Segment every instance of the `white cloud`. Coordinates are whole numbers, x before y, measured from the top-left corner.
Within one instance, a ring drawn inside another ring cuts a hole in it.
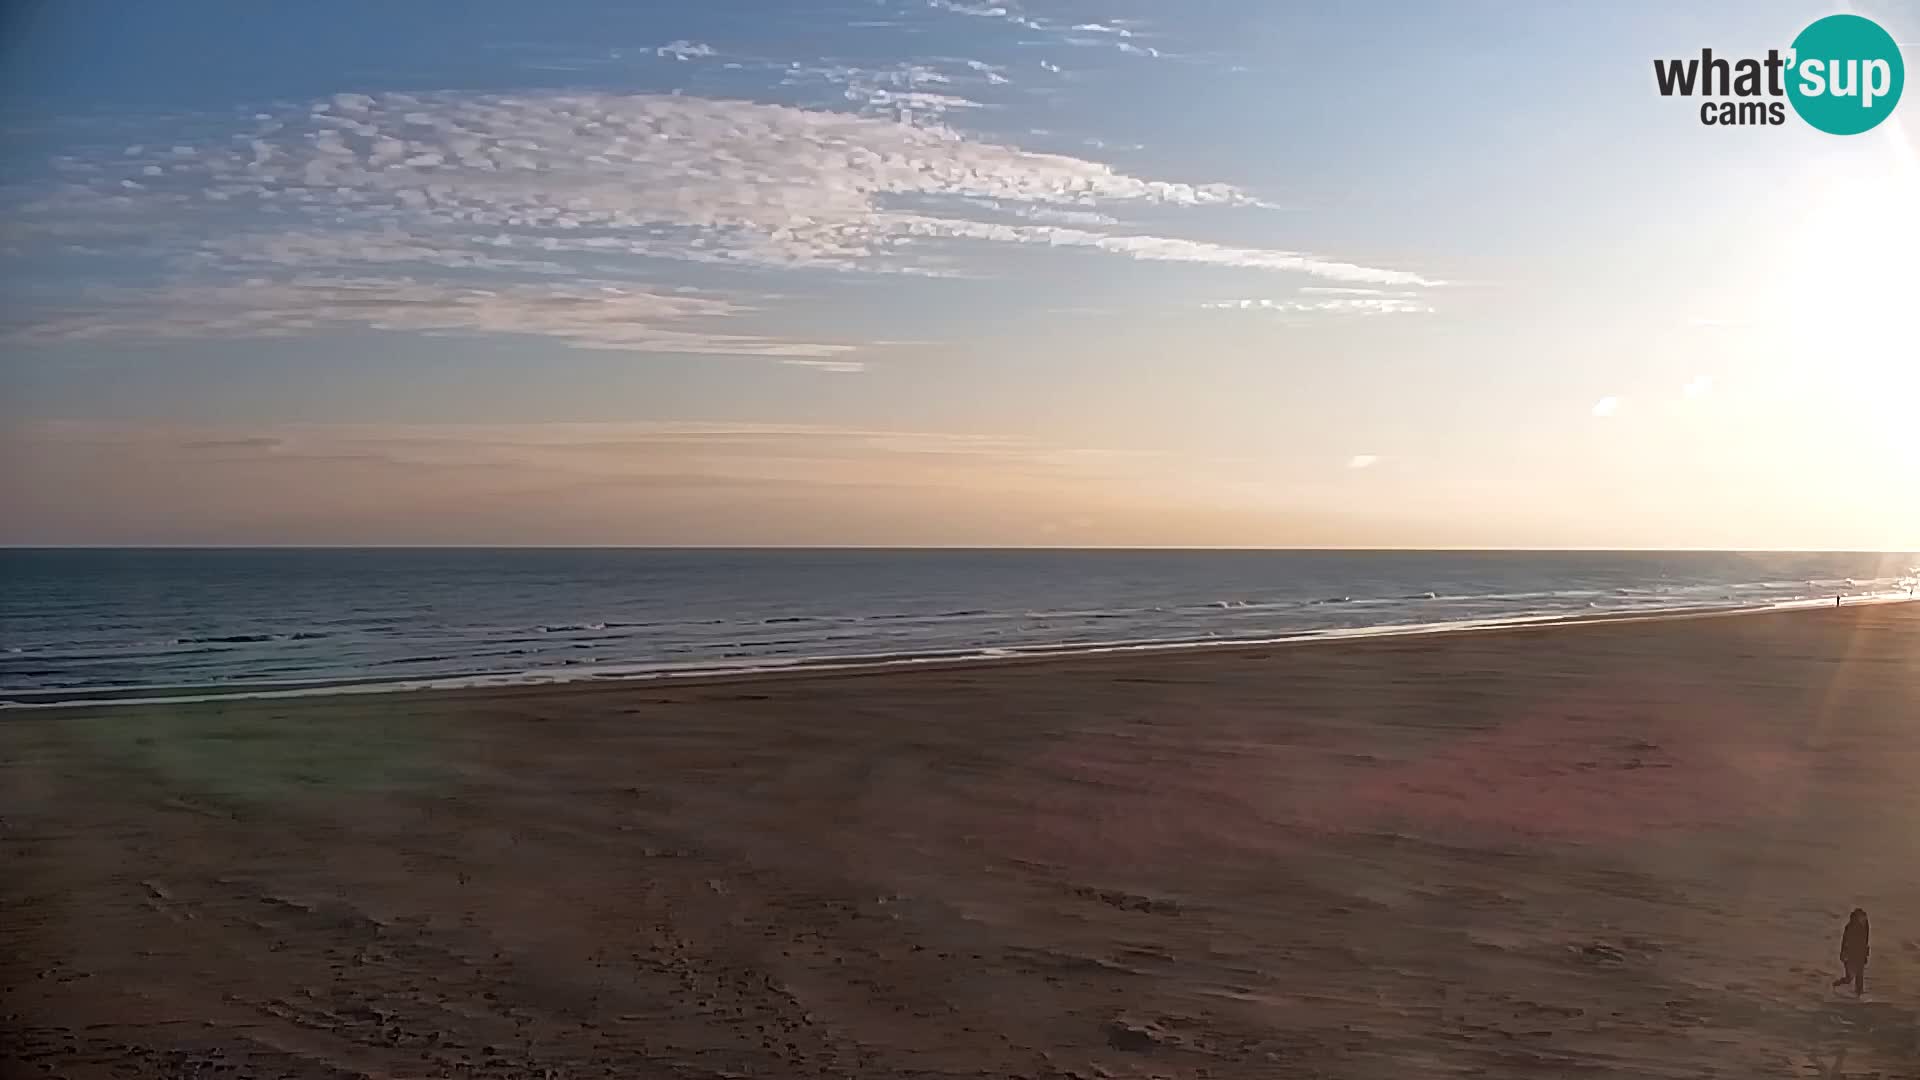
[[[897,215],[884,218],[892,227],[907,235],[985,240],[1006,243],[1042,245],[1057,248],[1089,248],[1140,260],[1195,263],[1246,269],[1282,271],[1344,280],[1433,287],[1445,283],[1409,272],[1344,263],[1297,252],[1239,248],[1174,238],[1138,235],[1109,235],[1061,226],[1008,224],[926,216]]]
[[[1014,5],[967,2],[963,0],[926,0],[930,8],[948,13],[1002,21],[1024,29],[1049,34],[1062,44],[1085,47],[1117,47],[1120,51],[1145,56],[1157,57],[1162,54],[1155,48],[1138,46],[1125,39],[1135,36],[1132,31],[1115,23],[1090,22],[1075,24],[1062,22],[1050,23],[1025,14]],[[1073,35],[1088,33],[1098,35],[1090,38]]]
[[[1142,236],[1102,237],[1093,245],[1103,250],[1137,258],[1199,263],[1310,274],[1341,280],[1400,285],[1435,286],[1445,283],[1413,272],[1365,266],[1297,252],[1233,247],[1173,238]]]
[[[1029,29],[1042,30],[1044,25],[1004,5],[964,2],[958,0],[928,0],[928,6],[934,9],[960,15],[1001,20]]]
[[[205,211],[213,204],[246,206],[300,223],[443,231],[456,243],[499,234],[612,239],[637,254],[778,263],[815,261],[849,264],[882,256],[889,237],[876,223],[889,202],[944,196],[976,197],[1039,205],[1158,204],[1181,206],[1252,205],[1255,200],[1234,187],[1136,178],[1097,162],[970,139],[946,127],[745,102],[644,95],[465,96],[385,94],[348,117],[327,102],[259,123],[254,130],[210,142],[148,198],[109,204],[106,188],[124,178],[129,164],[79,163],[69,171],[77,185],[33,208],[37,215]]]
[[[853,345],[788,341],[719,332],[709,326],[748,310],[728,300],[677,293],[663,294],[609,284],[522,284],[492,287],[460,286],[401,280],[308,277],[283,282],[256,280],[226,285],[95,291],[80,303],[12,329],[9,339],[28,342],[67,342],[129,337],[149,340],[286,337],[327,329],[359,329],[445,335],[511,334],[548,336],[582,348],[815,359],[831,358],[854,350]]]
[[[849,85],[846,92],[847,97],[873,108],[895,111],[904,117],[910,117],[914,114],[939,115],[955,110],[981,108],[981,104],[960,96],[920,91],[892,91],[881,88]]]
[[[1258,298],[1206,303],[1201,306],[1205,309],[1296,314],[1305,313],[1393,314],[1410,313],[1430,313],[1435,309],[1417,292],[1363,288],[1309,287],[1297,290],[1306,298],[1283,300]]]
[[[84,226],[99,242],[171,257],[189,277],[169,289],[99,293],[82,312],[53,313],[42,339],[125,332],[178,337],[197,325],[220,335],[373,324],[368,306],[301,276],[324,272],[365,295],[382,276],[398,296],[436,289],[433,299],[383,311],[384,328],[443,333],[487,330],[475,311],[516,312],[502,332],[546,334],[580,346],[817,355],[845,346],[782,342],[643,321],[628,333],[612,318],[554,314],[589,310],[547,278],[642,275],[650,259],[926,274],[963,273],[981,245],[1070,249],[1142,260],[1279,272],[1396,291],[1297,300],[1315,310],[1421,310],[1417,290],[1442,283],[1419,273],[1298,251],[1233,246],[1123,230],[1126,214],[1146,210],[1260,207],[1259,200],[1235,186],[1138,177],[1095,161],[982,140],[938,123],[687,96],[603,94],[478,95],[443,93],[344,95],[266,112],[192,143],[159,148],[142,144],[62,161],[63,187],[11,215],[47,235]],[[971,101],[925,88],[979,75],[982,66],[955,61],[953,76],[922,65],[883,69],[801,69],[799,76],[842,86],[863,103],[905,113],[971,107]],[[485,274],[517,278],[485,305],[473,301]],[[245,301],[263,305],[255,320],[236,310]],[[131,305],[125,319],[105,310],[117,301]]]
[[[1014,211],[1019,217],[1027,220],[1049,224],[1079,227],[1102,227],[1120,225],[1119,219],[1111,215],[1096,211],[1067,209],[1044,206],[1029,206],[1021,207]]]
[[[1683,395],[1689,399],[1696,399],[1711,393],[1715,381],[1712,376],[1703,374],[1694,376],[1683,388]]]
[[[1605,396],[1596,401],[1591,409],[1591,414],[1596,417],[1607,418],[1614,416],[1623,404],[1622,399],[1616,396]]]
[[[973,71],[982,75],[993,85],[1001,85],[1008,84],[1011,80],[1004,75],[1005,68],[977,60],[966,60],[966,66]]]
[[[1102,228],[1121,224],[1120,219],[1113,215],[1094,210],[1076,209],[1026,203],[1010,203],[989,199],[965,199],[964,204],[994,213],[1039,223],[1089,228]]]
[[[709,45],[681,39],[655,49],[656,56],[671,57],[677,60],[686,61],[697,58],[709,58],[716,55],[715,50]]]
[[[145,160],[78,163],[68,170],[76,185],[34,208],[36,216],[114,217],[189,214],[236,206],[270,214],[281,232],[320,229],[338,237],[377,232],[390,253],[396,232],[434,262],[499,256],[502,249],[910,271],[925,246],[902,247],[903,238],[939,236],[1092,248],[1132,258],[1288,271],[1384,284],[1427,285],[1428,277],[1296,252],[1232,247],[1168,237],[1009,230],[987,223],[889,211],[906,201],[957,197],[1071,212],[1110,213],[1125,206],[1254,206],[1257,200],[1233,186],[1142,179],[1092,161],[971,139],[947,127],[735,101],[648,95],[467,96],[390,94],[356,101],[348,111],[329,101],[257,122],[253,129],[201,145],[160,190],[130,199],[107,190]],[[253,244],[252,263],[311,265],[310,252],[226,234],[209,246],[230,255]]]
[[[1370,468],[1380,462],[1380,456],[1371,454],[1357,454],[1348,459],[1347,465],[1349,469],[1357,470]]]
[[[837,89],[838,95],[855,105],[863,114],[884,116],[896,120],[910,120],[915,116],[936,117],[952,111],[983,108],[983,104],[951,92],[926,88],[952,86],[959,80],[937,68],[921,63],[905,63],[879,68],[850,65],[803,65],[795,63],[779,67],[781,85],[792,87],[818,86]],[[992,73],[991,66],[968,61],[967,70],[984,77],[988,85],[1008,81]],[[963,79],[978,82],[971,74]]]

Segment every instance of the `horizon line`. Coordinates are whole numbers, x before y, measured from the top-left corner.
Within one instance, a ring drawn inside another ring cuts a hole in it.
[[[1169,545],[906,545],[858,544],[300,544],[58,544],[0,543],[0,551],[656,551],[805,552],[840,551],[899,552],[1204,552],[1249,553],[1556,553],[1579,554],[1805,554],[1920,555],[1920,548],[1700,547],[1442,546]]]

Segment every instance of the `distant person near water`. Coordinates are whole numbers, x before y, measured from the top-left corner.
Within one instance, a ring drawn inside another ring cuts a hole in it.
[[[1867,913],[1862,908],[1854,908],[1843,933],[1840,955],[1845,974],[1834,982],[1832,986],[1839,987],[1851,982],[1858,997],[1864,993],[1864,973],[1868,962],[1870,929]]]

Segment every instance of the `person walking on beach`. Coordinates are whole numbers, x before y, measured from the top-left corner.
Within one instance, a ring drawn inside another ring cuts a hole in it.
[[[1844,986],[1850,981],[1853,985],[1857,997],[1864,993],[1864,973],[1868,962],[1870,929],[1867,913],[1862,908],[1854,908],[1843,933],[1840,955],[1845,974],[1833,983],[1834,987]]]

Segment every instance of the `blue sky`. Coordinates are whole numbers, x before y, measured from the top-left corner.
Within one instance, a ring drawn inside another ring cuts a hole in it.
[[[1764,54],[1831,9],[1805,4],[1660,5],[1360,4],[849,0],[841,3],[165,5],[48,4],[15,11],[0,76],[6,97],[3,404],[8,542],[951,543],[1908,547],[1920,545],[1920,511],[1885,494],[1911,483],[1920,448],[1911,435],[1916,172],[1911,105],[1869,135],[1837,139],[1799,124],[1716,131],[1651,85],[1655,57]],[[1905,43],[1920,36],[1915,4],[1863,7]]]

